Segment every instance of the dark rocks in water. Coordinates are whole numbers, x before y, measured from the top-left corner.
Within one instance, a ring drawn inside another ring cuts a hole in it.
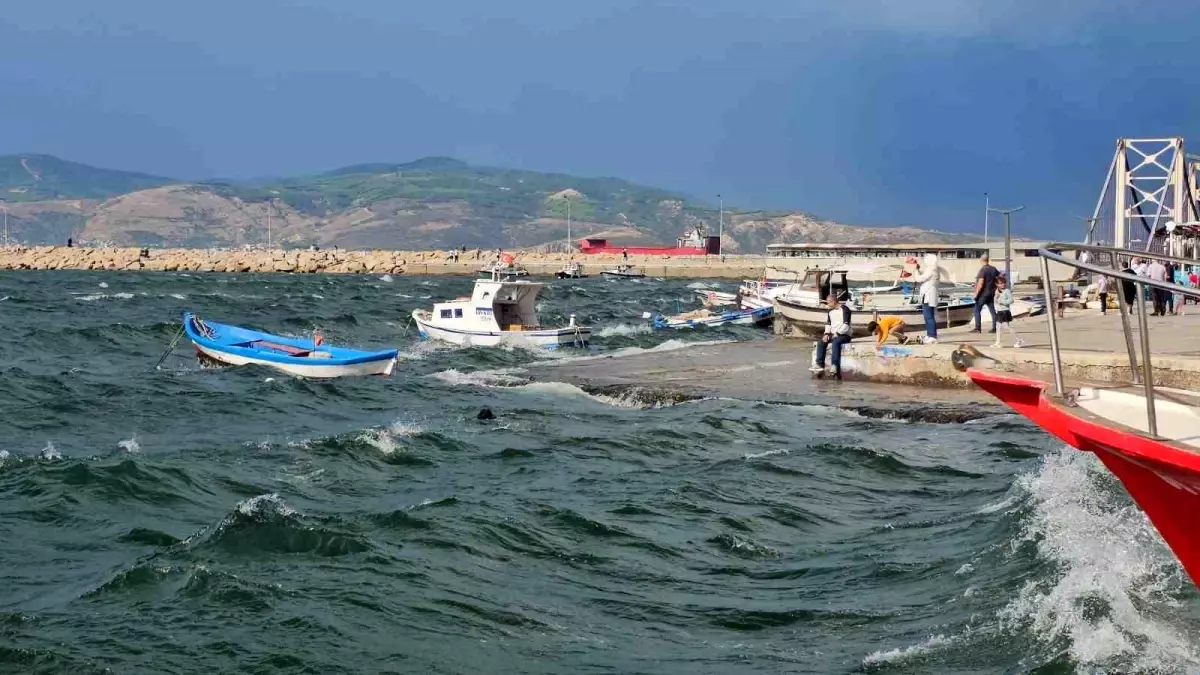
[[[939,424],[959,424],[1006,412],[1005,410],[990,409],[986,407],[966,408],[887,408],[867,406],[853,406],[845,409],[851,410],[864,417],[878,419],[890,419]]]
[[[622,385],[586,386],[581,387],[589,394],[610,399],[617,405],[624,405],[630,407],[643,407],[648,408],[672,406],[677,404],[701,399],[702,397],[677,391],[648,388],[638,386]]]
[[[490,407],[484,407],[478,412],[476,419],[481,420],[490,420],[495,419],[495,415]]]

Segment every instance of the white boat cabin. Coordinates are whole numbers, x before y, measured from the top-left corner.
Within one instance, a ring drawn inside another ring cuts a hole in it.
[[[451,301],[434,303],[429,323],[459,331],[484,332],[496,332],[537,330],[540,326],[536,310],[537,298],[544,284],[525,281],[476,280],[472,296]]]

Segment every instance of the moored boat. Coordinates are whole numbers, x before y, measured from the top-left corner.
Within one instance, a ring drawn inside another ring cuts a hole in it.
[[[412,316],[422,337],[468,346],[524,345],[550,348],[578,346],[585,347],[590,343],[591,327],[577,325],[573,314],[567,326],[552,328],[542,327],[536,311],[537,297],[545,285],[524,280],[506,280],[497,272],[491,279],[476,279],[472,295],[434,304],[432,310],[414,310]]]
[[[664,316],[659,313],[645,317],[651,319],[651,326],[656,329],[670,328],[674,329],[689,328],[704,326],[713,327],[723,325],[757,325],[770,321],[773,314],[773,307],[769,306],[755,309],[734,309],[727,311],[715,311],[704,308],[672,316]]]
[[[184,331],[202,357],[226,365],[240,365],[255,364],[271,367],[300,377],[321,378],[366,375],[390,375],[396,363],[397,350],[365,351],[332,346],[324,343],[318,338],[293,338],[205,320],[187,311],[183,316]]]
[[[824,332],[828,310],[825,297],[833,293],[852,309],[851,327],[854,338],[868,335],[867,325],[881,316],[898,316],[915,331],[924,329],[923,311],[916,295],[893,291],[891,286],[878,287],[874,284],[865,288],[853,288],[847,278],[852,274],[874,274],[902,271],[902,266],[861,265],[807,270],[800,281],[771,296],[778,322],[783,321],[787,328],[802,334],[817,336]],[[974,301],[970,295],[943,295],[934,313],[938,328],[960,325],[973,321],[974,313]],[[1014,308],[1014,315],[1020,314],[1020,308]]]
[[[626,264],[621,264],[615,268],[602,271],[600,275],[604,277],[627,278],[643,278],[647,275],[637,270],[636,265]]]
[[[497,274],[503,277],[510,277],[517,278],[530,276],[530,272],[523,266],[515,262],[513,255],[505,254],[500,258],[486,265],[478,270],[479,275],[483,278],[491,278]]]
[[[584,273],[583,268],[577,261],[570,261],[555,273],[556,278],[563,279],[571,278],[575,279],[580,278],[586,278],[588,275]]]

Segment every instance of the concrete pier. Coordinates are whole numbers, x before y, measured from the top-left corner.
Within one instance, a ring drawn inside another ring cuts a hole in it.
[[[970,325],[939,332],[940,344],[903,346],[893,342],[877,351],[873,339],[861,338],[847,345],[843,358],[844,383],[814,380],[809,373],[814,344],[811,340],[774,338],[756,341],[704,345],[667,352],[649,352],[622,357],[589,359],[531,368],[545,377],[593,387],[637,387],[660,388],[692,394],[768,401],[809,402],[814,394],[842,396],[856,402],[916,400],[972,401],[980,391],[952,364],[951,355],[960,345],[971,345],[991,359],[986,367],[1052,380],[1053,370],[1046,316],[1019,319],[1013,326],[1028,346],[1016,349],[1006,334],[1003,348],[991,348],[995,335],[970,333]],[[1058,325],[1065,379],[1071,382],[1130,382],[1130,368],[1119,316],[1114,309],[1102,316],[1097,309],[1070,310]],[[1155,385],[1200,391],[1200,305],[1187,305],[1188,315],[1149,318]]]

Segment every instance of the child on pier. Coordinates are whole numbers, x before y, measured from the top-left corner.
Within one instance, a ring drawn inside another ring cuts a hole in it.
[[[1001,336],[1005,330],[1014,338],[1013,348],[1021,348],[1024,344],[1011,325],[1012,320],[1011,307],[1013,303],[1013,296],[1007,285],[1005,277],[1001,274],[996,281],[995,307],[997,311],[996,318],[996,338],[991,347],[1001,348]]]
[[[891,336],[895,336],[898,343],[903,345],[908,343],[910,337],[906,334],[907,328],[903,318],[895,316],[884,316],[867,324],[867,330],[876,337],[876,348],[882,347]]]

